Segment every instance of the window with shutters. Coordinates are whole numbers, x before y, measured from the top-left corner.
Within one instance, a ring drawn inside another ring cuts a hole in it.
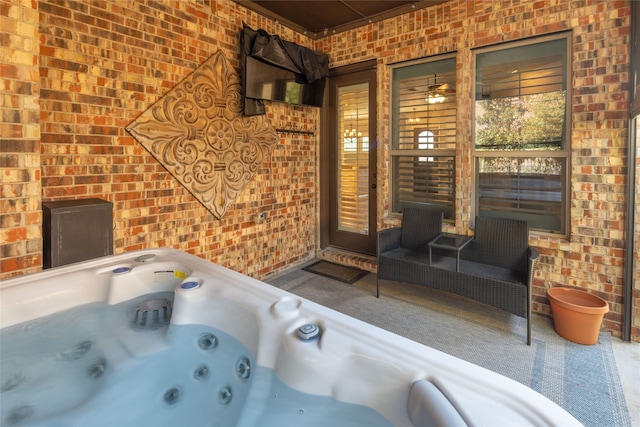
[[[455,155],[456,133],[456,63],[453,54],[435,59],[417,61],[391,66],[392,80],[391,94],[392,106],[391,183],[391,211],[402,212],[405,206],[417,206],[443,210],[446,219],[452,219],[455,211]]]
[[[527,220],[531,229],[565,234],[566,227],[569,146],[568,80],[569,64],[568,43],[566,34],[479,50],[475,52],[475,139],[474,144],[475,176],[475,211],[477,215]]]

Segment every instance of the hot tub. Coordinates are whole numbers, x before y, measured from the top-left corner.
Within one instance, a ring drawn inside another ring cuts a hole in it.
[[[562,408],[527,387],[505,377],[352,318],[187,253],[169,249],[137,251],[93,260],[0,282],[1,424],[9,426],[237,426],[459,426],[470,425],[511,426],[571,426],[580,424]]]

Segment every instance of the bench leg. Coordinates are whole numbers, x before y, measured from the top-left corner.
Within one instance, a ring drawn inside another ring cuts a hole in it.
[[[531,346],[531,299],[530,294],[527,301],[527,345]]]
[[[376,275],[376,296],[378,299],[380,295],[379,284],[379,278],[377,274]]]

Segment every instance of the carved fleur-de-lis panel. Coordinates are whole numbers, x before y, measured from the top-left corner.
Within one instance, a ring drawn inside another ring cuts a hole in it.
[[[125,128],[138,141],[186,188],[217,218],[221,219],[255,174],[257,170],[267,157],[278,138],[275,130],[264,116],[244,117],[239,77],[220,50]]]

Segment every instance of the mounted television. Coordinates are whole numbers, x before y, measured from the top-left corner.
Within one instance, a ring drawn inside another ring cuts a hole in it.
[[[323,102],[325,82],[326,78],[322,78],[306,84],[304,77],[288,70],[274,66],[247,55],[244,71],[244,93],[246,98],[260,99],[293,104],[321,107]]]

